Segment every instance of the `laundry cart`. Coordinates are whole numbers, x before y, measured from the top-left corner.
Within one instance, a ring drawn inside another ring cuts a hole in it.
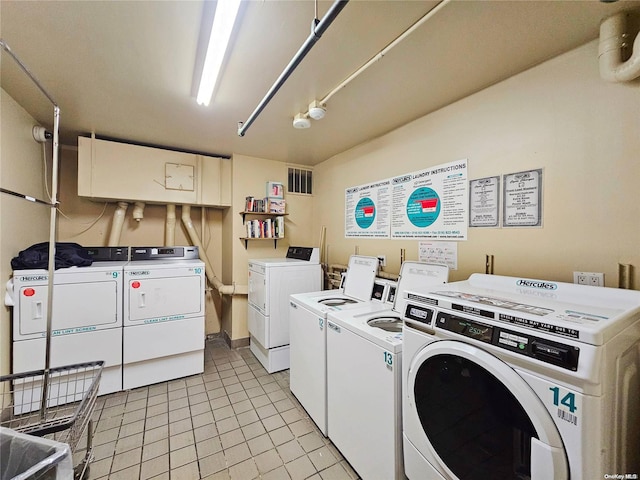
[[[84,457],[75,468],[75,479],[88,478],[89,464],[92,459],[92,417],[95,407],[99,384],[104,362],[98,361],[4,376],[0,377],[0,410],[2,414],[0,421],[0,427],[4,427],[16,432],[48,439],[67,444],[72,454],[81,449],[81,438],[86,437],[86,448]],[[29,475],[17,478],[31,478]]]

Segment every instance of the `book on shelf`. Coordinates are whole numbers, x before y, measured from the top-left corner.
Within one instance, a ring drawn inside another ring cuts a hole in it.
[[[267,197],[259,199],[252,196],[247,196],[245,204],[245,212],[262,213],[270,213],[270,199]],[[282,208],[284,208],[284,204],[282,204]],[[284,202],[284,200],[281,201]]]
[[[263,220],[254,219],[246,222],[246,238],[284,238],[284,217],[277,217],[272,219],[270,218]]]
[[[285,212],[285,200],[283,199],[269,198],[268,201],[268,209],[269,213],[284,214]]]
[[[284,224],[284,217],[276,217],[274,220],[274,237],[277,238],[284,238],[284,233],[285,229]]]

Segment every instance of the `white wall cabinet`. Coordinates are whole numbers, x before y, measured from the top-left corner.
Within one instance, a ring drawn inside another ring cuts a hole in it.
[[[213,207],[227,207],[231,205],[231,162],[227,159],[91,138],[78,137],[78,195],[101,201],[136,201],[161,204],[167,203],[197,205]]]

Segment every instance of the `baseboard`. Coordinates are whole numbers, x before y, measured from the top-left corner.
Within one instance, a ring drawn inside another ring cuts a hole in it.
[[[250,344],[250,337],[243,338],[237,339],[231,339],[226,331],[222,333],[224,340],[231,349],[235,349],[239,348],[248,347]]]

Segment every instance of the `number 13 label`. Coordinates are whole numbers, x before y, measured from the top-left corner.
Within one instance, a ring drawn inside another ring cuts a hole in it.
[[[392,369],[393,367],[393,355],[389,352],[384,351],[384,360],[388,368]]]

